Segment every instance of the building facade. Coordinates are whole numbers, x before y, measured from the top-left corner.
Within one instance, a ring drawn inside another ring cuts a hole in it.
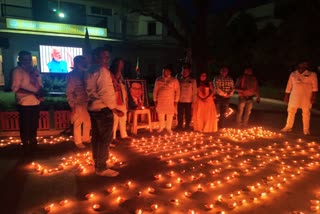
[[[87,28],[91,48],[106,45],[111,45],[113,49],[112,57],[123,57],[128,63],[129,77],[134,78],[135,76],[134,70],[138,58],[141,73],[145,78],[150,79],[160,75],[162,66],[169,63],[176,64],[182,55],[181,50],[177,45],[176,41],[167,36],[165,27],[160,23],[150,17],[140,15],[130,12],[130,1],[118,1],[114,0],[108,1],[90,0],[92,1],[77,0],[0,0],[1,13],[0,18],[0,85],[6,89],[10,89],[10,80],[11,70],[17,63],[17,55],[20,50],[26,50],[31,51],[33,58],[33,62],[46,76],[46,69],[45,65],[49,59],[51,49],[56,47],[62,50],[61,54],[67,58],[71,58],[79,52],[69,48],[83,48],[82,52],[86,46],[85,35]],[[66,59],[70,62],[71,59]]]

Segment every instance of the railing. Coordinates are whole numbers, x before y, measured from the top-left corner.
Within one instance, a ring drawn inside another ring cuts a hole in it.
[[[64,129],[69,127],[71,122],[70,121],[71,115],[70,111],[55,111],[54,114],[54,120],[55,128],[58,129]]]
[[[54,111],[53,116],[54,117],[50,117],[50,113],[47,111],[40,111],[39,124],[38,130],[60,129],[65,129],[69,127],[71,123],[71,112],[67,110],[61,110],[57,111]],[[0,113],[1,124],[0,131],[18,131],[19,129],[19,113],[15,111],[11,112],[0,112]],[[153,122],[157,122],[158,120],[158,115],[157,115],[155,107],[151,106],[153,107],[150,107],[151,115],[151,121]],[[53,124],[53,126],[50,125]]]
[[[50,124],[53,124],[53,129],[64,129],[69,127],[71,122],[70,121],[70,111],[55,111],[54,113],[53,122],[51,122],[50,117],[50,115],[48,111],[42,111],[40,112],[39,123],[39,130],[47,130],[51,129]],[[1,131],[18,131],[19,129],[19,113],[17,112],[2,112],[0,113],[1,123]]]
[[[0,116],[1,118],[1,126],[2,130],[12,131],[19,130],[19,117],[18,112],[1,112]]]

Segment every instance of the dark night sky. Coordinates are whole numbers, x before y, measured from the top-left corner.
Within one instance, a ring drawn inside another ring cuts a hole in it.
[[[240,9],[245,8],[252,7],[269,2],[273,1],[271,0],[212,0],[211,3],[210,7],[212,12],[222,12],[227,10],[236,9]],[[195,0],[180,0],[180,2],[181,6],[185,8],[188,12],[189,10],[190,15],[195,15],[195,12],[193,2]]]
[[[212,7],[213,11],[220,11],[237,8],[241,9],[242,8],[250,7],[266,3],[267,2],[271,2],[271,0],[213,0],[213,2]]]

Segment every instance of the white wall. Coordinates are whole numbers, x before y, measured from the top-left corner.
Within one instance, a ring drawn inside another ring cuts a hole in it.
[[[161,23],[159,22],[157,22],[152,18],[151,17],[143,16],[139,16],[138,23],[139,21],[138,31],[138,35],[147,35],[148,33],[148,23],[151,22],[156,22],[156,30],[156,35],[161,35],[162,33],[162,29],[163,27]]]

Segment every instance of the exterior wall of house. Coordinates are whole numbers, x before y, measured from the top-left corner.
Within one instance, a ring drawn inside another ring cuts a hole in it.
[[[91,47],[93,48],[107,44],[111,45],[113,49],[112,57],[124,57],[130,66],[130,70],[133,72],[132,76],[135,77],[134,70],[137,58],[139,57],[140,68],[143,76],[153,78],[154,75],[160,75],[162,67],[166,64],[171,63],[176,64],[177,60],[181,55],[178,48],[174,42],[170,41],[170,46],[163,36],[165,31],[162,24],[149,17],[129,13],[123,6],[122,1],[106,1],[102,3],[98,1],[72,0],[61,0],[60,3],[61,8],[65,2],[85,6],[85,15],[87,26],[97,26],[106,28],[108,32],[107,38],[111,40],[98,40],[90,38]],[[43,10],[50,9],[54,9],[48,7],[58,1],[42,2],[46,0],[11,0],[9,5],[8,1],[0,0],[1,7],[3,7],[4,14],[1,14],[0,21],[0,36],[9,40],[9,48],[1,47],[0,56],[2,59],[2,68],[0,71],[0,79],[3,75],[3,81],[0,80],[0,85],[4,85],[6,90],[10,88],[11,71],[17,62],[17,55],[20,50],[30,50],[37,61],[39,67],[39,45],[46,45],[80,47],[84,47],[84,37],[76,38],[60,37],[52,35],[37,35],[6,32],[2,32],[1,29],[6,29],[6,17],[21,19],[32,20],[34,16],[32,5],[36,3],[42,4],[37,7],[44,7]],[[68,23],[68,14],[66,14],[66,18],[62,19],[55,17],[38,17],[37,21],[44,21]],[[153,29],[149,30],[150,24]],[[49,20],[40,20],[42,18]]]

